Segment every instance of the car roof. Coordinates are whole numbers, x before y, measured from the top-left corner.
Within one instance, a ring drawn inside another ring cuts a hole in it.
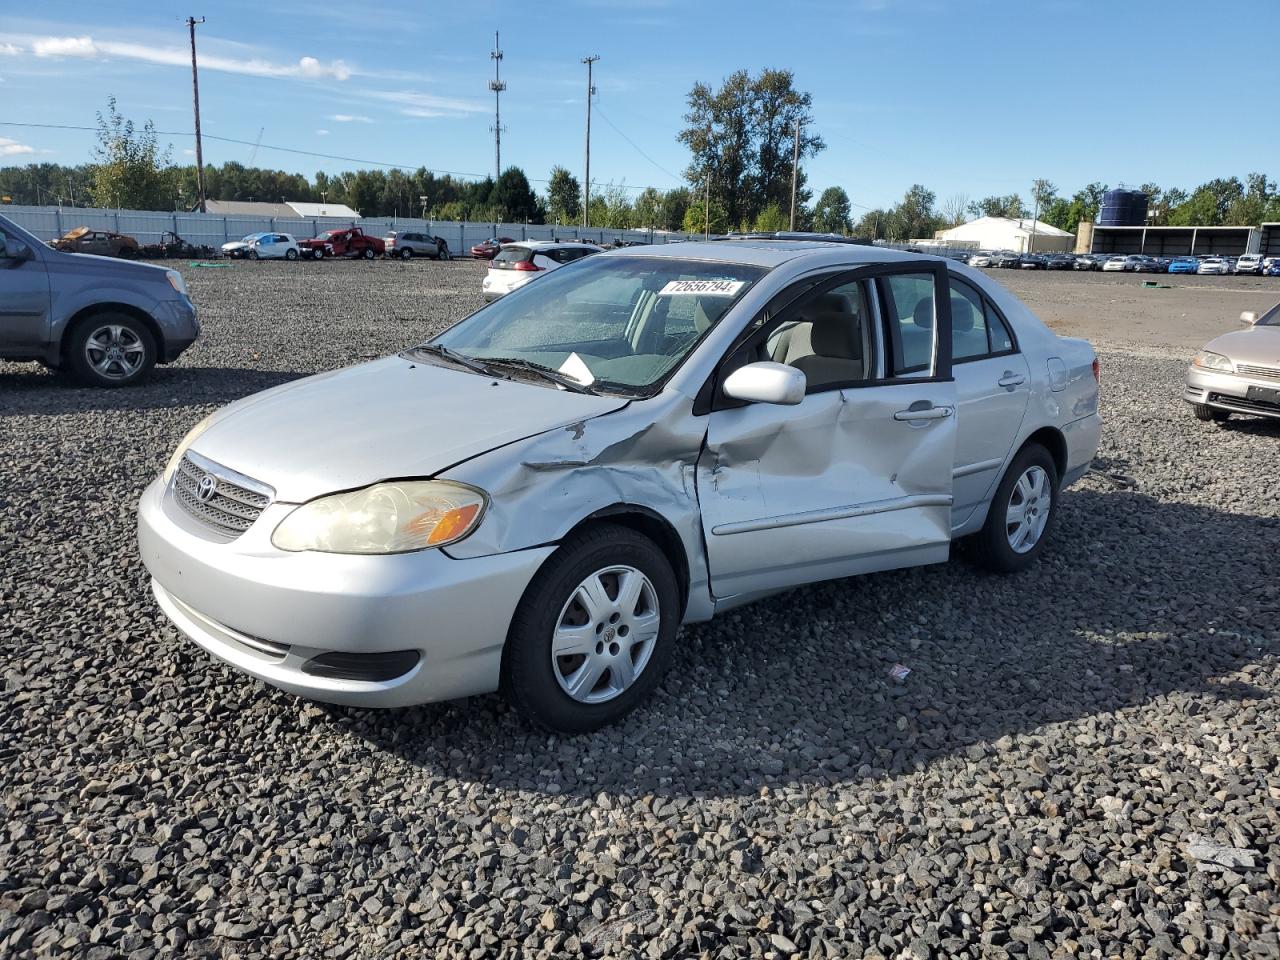
[[[904,261],[917,261],[923,258],[941,259],[928,254],[914,254],[889,248],[850,243],[806,240],[733,239],[729,240],[695,241],[624,248],[601,253],[606,257],[655,257],[733,263],[771,268],[799,259],[809,259],[819,265],[827,263],[874,263]]]
[[[513,241],[505,246],[519,246],[532,249],[542,249],[562,247],[587,247],[593,249],[600,249],[600,245],[592,241],[574,240],[529,240],[527,241]]]

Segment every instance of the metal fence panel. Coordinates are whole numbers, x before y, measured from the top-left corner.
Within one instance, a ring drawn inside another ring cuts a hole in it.
[[[79,226],[128,234],[144,244],[158,242],[166,231],[174,231],[191,243],[216,247],[249,234],[272,231],[290,234],[299,239],[310,238],[332,229],[340,229],[356,225],[368,233],[381,236],[390,231],[419,230],[443,237],[455,254],[466,254],[470,247],[497,235],[519,240],[582,240],[605,244],[619,239],[647,244],[698,238],[684,233],[669,234],[647,230],[625,230],[537,224],[483,223],[444,221],[394,217],[351,219],[331,218],[274,218],[193,213],[0,205],[0,212],[45,241],[52,240]]]

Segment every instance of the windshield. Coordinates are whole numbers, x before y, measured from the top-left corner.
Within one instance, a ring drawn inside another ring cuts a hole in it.
[[[240,242],[245,243],[250,243],[256,240],[264,234],[258,233],[251,233],[251,234],[244,236]]]
[[[738,264],[641,257],[588,257],[548,274],[485,307],[430,342],[483,362],[499,358],[518,360],[562,372],[583,383],[628,390],[653,386],[678,366],[706,330],[717,323],[766,270]]]

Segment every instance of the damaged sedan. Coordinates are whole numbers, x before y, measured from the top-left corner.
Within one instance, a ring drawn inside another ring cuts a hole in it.
[[[678,627],[798,584],[945,561],[956,539],[970,537],[974,555],[994,571],[1016,572],[1034,561],[1051,537],[1062,490],[1087,472],[1099,439],[1098,362],[1086,341],[1057,337],[1003,287],[963,264],[866,246],[796,239],[728,239],[606,252],[574,263],[473,313],[430,341],[403,353],[277,387],[224,407],[191,429],[140,501],[139,544],[158,604],[184,634],[239,670],[303,697],[369,707],[396,707],[501,690],[530,721],[557,732],[583,732],[617,720],[654,692],[678,645]]]

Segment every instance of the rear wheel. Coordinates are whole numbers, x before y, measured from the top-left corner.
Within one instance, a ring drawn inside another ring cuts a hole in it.
[[[154,339],[145,325],[135,318],[125,314],[103,312],[81,323],[71,333],[67,348],[67,363],[77,378],[88,385],[103,387],[125,386],[139,380],[153,367],[156,359],[156,347]]]
[[[400,250],[398,256],[403,260],[410,260],[413,254],[410,248],[407,247]]]
[[[363,252],[363,258],[369,260],[373,260],[376,256],[375,252],[372,247],[366,247]]]
[[[617,721],[650,695],[668,666],[680,617],[678,587],[668,559],[652,541],[626,527],[601,524],[568,538],[533,579],[513,617],[503,658],[502,687],[506,696],[525,717],[543,728],[562,733],[584,733]]]
[[[1051,455],[1043,446],[1033,443],[1024,447],[1014,459],[994,494],[983,529],[973,537],[978,561],[990,570],[1003,573],[1017,572],[1030,566],[1040,554],[1054,526],[1059,493],[1057,467]]]
[[[1192,409],[1195,416],[1200,421],[1221,423],[1227,421],[1231,412],[1217,409],[1203,404],[1194,404]]]

